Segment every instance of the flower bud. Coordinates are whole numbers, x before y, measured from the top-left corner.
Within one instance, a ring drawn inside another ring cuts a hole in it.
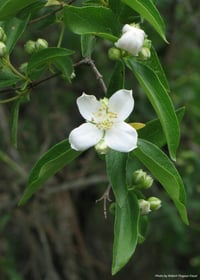
[[[0,58],[4,57],[6,55],[7,51],[6,45],[2,42],[0,40]]]
[[[145,32],[141,29],[136,26],[125,24],[122,30],[122,35],[119,39],[115,44],[116,47],[120,49],[124,50],[135,56],[138,56],[139,53],[143,46],[143,45],[145,38]]]
[[[149,213],[150,212],[151,212],[150,206],[150,202],[146,200],[142,199],[139,199],[138,202],[141,216],[142,215],[144,215]]]
[[[35,43],[36,51],[42,50],[43,49],[48,48],[48,42],[44,39],[39,38],[39,40],[38,38],[36,42]]]
[[[5,42],[7,38],[7,37],[3,28],[1,26],[0,29],[0,41]]]
[[[35,41],[30,40],[26,42],[24,46],[25,51],[29,54],[31,54],[35,52],[36,50],[36,45]]]
[[[110,48],[108,51],[108,55],[109,59],[113,60],[117,60],[121,58],[121,51],[118,49],[114,47]]]
[[[101,155],[107,154],[107,153],[109,150],[109,148],[105,142],[104,139],[100,140],[95,146],[95,148],[98,154],[99,153]]]
[[[135,170],[137,171],[133,172],[132,179],[132,185],[135,187],[133,188],[140,189],[147,189],[151,187],[153,182],[153,181],[152,177],[145,172],[141,169],[139,170]]]
[[[156,197],[151,197],[147,199],[149,200],[148,201],[150,204],[150,209],[153,210],[157,210],[161,207],[161,203],[162,203],[160,199]]]
[[[26,73],[27,71],[28,62],[24,62],[26,63],[22,63],[19,68],[19,69],[22,73]]]
[[[141,60],[145,60],[151,57],[151,52],[149,48],[145,47],[143,47],[139,53],[139,57]]]

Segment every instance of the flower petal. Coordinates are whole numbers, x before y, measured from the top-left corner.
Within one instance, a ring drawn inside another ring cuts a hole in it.
[[[145,37],[145,33],[142,29],[126,24],[123,28],[122,30],[123,34],[115,44],[115,46],[119,48],[127,51],[133,55],[137,57],[143,45]]]
[[[134,100],[132,94],[132,90],[128,90],[122,89],[114,93],[109,100],[108,107],[109,107],[109,111],[117,113],[118,119],[122,121],[126,119],[130,114],[132,111],[134,107]]]
[[[103,131],[99,130],[96,126],[90,123],[85,123],[72,130],[69,136],[69,141],[71,145],[72,149],[76,150],[81,151],[85,150],[95,145],[100,141],[103,136]]]
[[[136,148],[137,146],[138,135],[136,130],[125,122],[122,122],[115,124],[110,130],[106,131],[105,140],[106,143],[111,149],[122,152],[128,152]]]
[[[101,106],[100,100],[99,102],[94,95],[88,95],[84,93],[79,97],[77,98],[77,102],[78,108],[80,113],[86,120],[91,121],[93,117],[93,113],[97,112]]]

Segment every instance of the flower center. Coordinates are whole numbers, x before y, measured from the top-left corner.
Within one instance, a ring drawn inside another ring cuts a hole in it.
[[[92,121],[96,126],[97,128],[103,130],[107,130],[111,128],[116,120],[117,116],[117,113],[109,111],[108,105],[103,99],[102,101],[102,105],[97,112],[93,113],[94,117],[93,119],[92,117]]]

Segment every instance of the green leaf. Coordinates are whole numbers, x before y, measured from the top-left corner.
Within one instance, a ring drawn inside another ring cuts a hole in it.
[[[151,48],[151,54],[150,58],[143,62],[145,65],[150,67],[157,76],[162,84],[169,93],[170,91],[169,84],[164,71],[157,54],[153,46]]]
[[[186,203],[186,196],[184,186],[181,178],[177,170],[174,165],[164,153],[155,145],[145,140],[138,140],[138,148],[131,153],[131,154],[135,156],[149,169],[152,174],[160,183],[164,188],[168,194],[173,201],[182,219],[185,224],[188,224],[187,212],[185,207]]]
[[[6,45],[8,53],[10,54],[14,47],[16,43],[23,33],[26,27],[29,20],[29,16],[24,19],[13,18],[9,20],[2,23],[2,27],[3,27],[7,37]]]
[[[121,0],[109,0],[109,6],[113,11],[114,12],[119,15],[120,14],[121,6]]]
[[[114,235],[113,253],[112,270],[112,275],[114,275],[122,268],[123,268],[130,259],[134,252],[137,244],[138,238],[138,231],[139,213],[139,209],[138,205],[137,198],[133,192],[129,192],[123,207],[116,204],[115,216]]]
[[[55,66],[62,74],[62,78],[70,82],[71,80],[74,69],[72,63],[71,59],[69,57],[65,57],[63,60],[63,57],[57,57],[56,59],[51,62],[55,65]]]
[[[160,122],[159,119],[154,119],[145,124],[145,127],[139,130],[138,132],[139,138],[142,138],[149,141],[153,143],[159,147],[163,147],[166,143],[166,139]],[[181,123],[183,117],[185,112],[185,107],[183,107],[176,110],[176,113],[179,123]]]
[[[96,40],[95,36],[88,34],[83,34],[85,35],[81,35],[81,48],[82,56],[85,57],[91,57],[92,54],[94,50],[96,42]]]
[[[167,42],[165,35],[165,25],[163,20],[159,12],[156,7],[151,0],[123,0],[121,1],[130,7],[137,12],[151,24],[162,38]]]
[[[52,147],[37,161],[30,174],[28,181],[27,187],[19,203],[19,205],[21,205],[25,204],[38,189],[51,177],[61,169],[72,161],[76,158],[82,153],[78,152],[72,149],[71,148],[69,143],[68,140],[63,140]]]
[[[13,17],[21,10],[27,6],[33,3],[37,2],[37,0],[0,0],[0,20],[7,20]]]
[[[115,196],[115,198],[119,206],[122,207],[124,204],[126,200],[127,194],[126,173],[126,166],[127,154],[111,150],[110,150],[106,156],[106,162],[107,172],[111,186]]]
[[[99,36],[114,41],[116,41],[120,31],[119,23],[114,13],[110,9],[103,7],[84,7],[64,6],[64,21],[67,26],[73,33],[81,35],[87,34],[91,34],[95,36]]]
[[[18,76],[10,72],[6,71],[0,71],[0,88],[3,88],[14,85],[20,80]]]
[[[27,70],[30,77],[32,77],[34,74],[38,69],[42,69],[45,65],[49,65],[52,63],[56,62],[56,59],[58,59],[62,58],[64,63],[66,57],[73,54],[74,53],[72,50],[64,49],[66,48],[61,48],[51,47],[53,48],[49,48],[41,50],[36,53],[33,54],[30,59],[28,65]],[[68,61],[67,57],[66,60],[67,61]]]
[[[125,69],[124,65],[121,61],[117,61],[111,77],[110,80],[107,91],[107,94],[106,94],[108,98],[111,97],[112,94],[118,90],[124,88],[124,83]]]
[[[18,125],[19,115],[19,111],[21,100],[19,99],[17,99],[13,104],[11,116],[11,142],[14,147],[17,148],[17,139]]]
[[[176,158],[176,151],[179,144],[180,138],[180,130],[178,121],[175,112],[172,102],[166,90],[163,86],[156,74],[153,70],[140,62],[133,60],[135,59],[130,58],[125,61],[127,65],[134,74],[143,89],[147,95],[153,107],[157,114],[160,121],[166,138],[169,151],[171,157],[174,161]]]

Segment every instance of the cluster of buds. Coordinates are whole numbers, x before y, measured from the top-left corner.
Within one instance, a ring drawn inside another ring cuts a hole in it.
[[[32,54],[37,52],[43,49],[49,48],[48,47],[48,42],[44,39],[39,38],[35,41],[31,40],[27,41],[25,45],[24,46],[25,51],[29,54]]]
[[[132,189],[137,190],[135,191],[140,191],[148,189],[152,186],[153,182],[153,178],[144,171],[141,169],[134,171],[132,175]],[[140,212],[141,215],[145,215],[152,211],[157,210],[161,207],[161,200],[158,198],[153,196],[146,199],[138,199],[138,201]]]
[[[1,26],[0,28],[0,58],[4,57],[7,53],[6,41],[7,37],[3,28]]]
[[[149,197],[147,200],[143,199],[139,199],[138,201],[140,212],[141,215],[145,215],[152,211],[158,210],[161,206],[161,200],[159,198],[155,197],[151,196],[153,197]]]
[[[150,49],[151,47],[151,41],[147,39],[147,35],[145,33],[140,27],[138,24],[125,24],[122,29],[122,34],[120,38],[115,43],[115,47],[110,48],[108,54],[109,58],[113,60],[116,60],[128,54],[131,55],[138,57],[143,60],[144,60],[148,59],[151,55]]]

